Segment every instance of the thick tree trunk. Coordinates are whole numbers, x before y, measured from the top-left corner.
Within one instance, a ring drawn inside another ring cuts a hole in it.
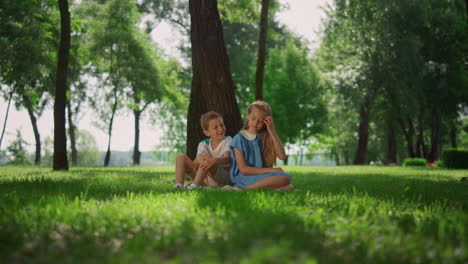
[[[134,144],[133,163],[133,165],[140,165],[140,159],[141,153],[139,150],[139,144],[140,128],[139,123],[140,121],[141,111],[137,110],[134,110],[135,126],[134,131],[135,129]]]
[[[9,111],[11,103],[14,93],[16,89],[16,86],[14,87],[10,93],[7,106],[4,122],[1,135],[0,138],[0,149],[1,151],[1,146],[3,139],[6,128],[8,118],[9,114]]]
[[[219,112],[223,117],[227,129],[226,134],[232,136],[239,131],[242,126],[242,122],[234,92],[234,85],[229,67],[229,61],[224,42],[222,26],[216,0],[205,0],[201,1],[189,0],[189,7],[191,18],[192,69],[193,73],[191,97],[189,108],[187,127],[187,155],[192,158],[195,158],[197,145],[203,137],[201,126],[199,120],[200,116],[205,112],[211,110]]]
[[[257,60],[256,81],[256,100],[263,100],[263,87],[264,71],[266,56],[266,44],[267,36],[268,22],[268,18],[269,0],[262,0],[261,18],[259,28],[260,28],[259,43]]]
[[[41,161],[41,144],[40,135],[37,124],[37,120],[35,116],[33,111],[29,105],[27,108],[28,115],[29,115],[34,134],[35,140],[35,162],[34,160],[35,165],[40,165]],[[25,99],[25,101],[29,101],[29,99]],[[26,103],[29,104],[29,103],[30,102]]]
[[[73,115],[71,108],[71,104],[69,100],[67,100],[67,109],[68,117],[69,133],[71,148],[71,158],[73,167],[78,165],[78,154],[76,146],[76,142],[75,127],[73,121],[72,115]]]
[[[66,122],[65,112],[66,104],[66,95],[69,53],[70,47],[70,15],[67,0],[60,0],[58,1],[60,12],[61,32],[61,36],[56,77],[56,86],[54,112],[54,151],[53,170],[68,170],[68,163],[66,147],[66,130],[65,126]]]
[[[393,127],[393,123],[389,122],[388,124],[387,139],[387,152],[386,159],[388,162],[389,163],[396,163],[397,161],[397,151],[396,136],[395,131]]]
[[[361,103],[360,112],[360,122],[358,130],[358,144],[354,161],[354,164],[359,165],[365,164],[366,158],[368,141],[369,131],[369,120],[370,104],[367,99],[362,105]]]

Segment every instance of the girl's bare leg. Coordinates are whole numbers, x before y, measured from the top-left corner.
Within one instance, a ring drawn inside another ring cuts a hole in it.
[[[290,184],[290,177],[286,175],[279,175],[275,176],[271,176],[267,178],[261,180],[249,186],[245,187],[245,189],[275,189],[284,188]]]
[[[185,155],[181,154],[176,157],[176,184],[178,183],[182,184],[184,183],[184,179],[185,173],[189,174],[193,172],[194,168],[194,162],[189,158]]]
[[[276,190],[294,190],[295,188],[290,184],[284,186],[282,187],[276,188]]]

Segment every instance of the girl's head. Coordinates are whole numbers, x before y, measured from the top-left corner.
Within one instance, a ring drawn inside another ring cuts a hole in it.
[[[269,104],[263,101],[254,101],[247,109],[247,121],[243,128],[245,130],[251,133],[258,134],[262,141],[262,153],[263,165],[266,167],[270,167],[276,163],[276,154],[273,140],[271,136],[268,132],[265,125],[264,121],[267,116],[272,116],[272,112],[271,108]]]
[[[251,133],[260,133],[266,129],[264,121],[265,117],[270,116],[272,116],[272,113],[271,108],[268,103],[261,101],[256,101],[249,105],[247,109],[247,121],[243,129],[246,130]]]

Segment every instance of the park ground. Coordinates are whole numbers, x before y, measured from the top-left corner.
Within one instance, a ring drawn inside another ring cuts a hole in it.
[[[173,189],[174,167],[73,168],[68,172],[52,172],[50,168],[2,166],[0,170],[0,263],[250,263],[468,263],[468,184],[459,182],[460,177],[468,176],[468,170],[449,170],[437,168],[416,168],[361,166],[323,167],[283,167],[293,175],[293,183],[299,191],[291,192],[266,190],[254,191],[222,191],[218,189],[183,191]]]

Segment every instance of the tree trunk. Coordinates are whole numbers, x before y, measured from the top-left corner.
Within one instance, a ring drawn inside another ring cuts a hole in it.
[[[0,138],[0,149],[1,151],[1,146],[3,139],[6,128],[8,118],[9,114],[9,111],[10,107],[14,92],[15,92],[16,88],[16,86],[15,86],[10,93],[8,101],[8,103],[5,116],[4,122],[1,135]]]
[[[416,148],[416,156],[419,157],[427,158],[428,152],[427,154],[427,149],[424,140],[424,125],[423,121],[422,110],[418,118],[418,136]]]
[[[261,18],[259,28],[260,28],[259,43],[257,60],[256,81],[256,100],[263,100],[263,87],[264,71],[266,56],[266,44],[267,36],[268,22],[268,18],[269,0],[262,0]]]
[[[192,69],[193,75],[188,117],[187,126],[187,155],[193,159],[196,154],[197,143],[203,138],[201,126],[199,120],[200,116],[205,112],[211,110],[219,112],[223,117],[227,129],[226,134],[232,136],[240,130],[242,126],[242,122],[234,92],[234,85],[229,67],[229,61],[224,42],[222,25],[219,14],[216,0],[205,0],[201,1],[189,0],[189,7],[191,18]]]
[[[350,163],[349,151],[347,150],[344,151],[344,156],[345,164],[347,165],[351,164]]]
[[[140,128],[139,124],[141,113],[142,112],[138,110],[134,110],[135,123],[135,127],[134,146],[133,161],[133,165],[140,165],[140,159],[141,153],[139,150],[139,142]]]
[[[56,77],[56,86],[54,112],[54,149],[53,170],[68,170],[68,163],[66,147],[66,127],[65,129],[66,119],[65,115],[67,83],[68,65],[70,45],[70,15],[67,0],[58,0],[59,8],[60,10],[61,34]]]
[[[113,123],[117,106],[117,86],[115,86],[114,89],[114,103],[112,107],[112,112],[110,121],[109,125],[108,134],[108,145],[105,157],[104,164],[105,167],[109,166],[111,154],[111,140]]]
[[[72,115],[73,115],[71,108],[71,104],[70,100],[67,100],[67,108],[68,118],[69,130],[69,134],[71,146],[71,157],[73,167],[78,165],[78,154],[76,146],[76,142],[75,127],[73,121]]]
[[[338,151],[334,151],[334,155],[336,166],[340,166],[340,161]]]
[[[40,165],[41,159],[41,143],[40,136],[37,124],[37,120],[31,107],[29,103],[29,99],[25,96],[24,95],[25,100],[28,105],[26,108],[30,119],[34,134],[35,140],[35,162],[34,160],[35,165]]]
[[[365,103],[361,104],[360,111],[360,122],[358,130],[358,144],[356,153],[354,161],[354,164],[358,165],[362,165],[365,164],[366,158],[368,141],[369,131],[369,120],[370,104],[366,98]]]
[[[427,159],[428,161],[429,162],[433,162],[435,159],[436,161],[437,143],[437,137],[438,139],[437,131],[438,127],[437,122],[438,119],[436,111],[434,109],[432,116],[431,132],[430,137],[430,148]]]
[[[455,122],[453,122],[451,128],[450,135],[451,147],[453,148],[457,148],[457,138],[456,127]]]
[[[396,163],[397,161],[397,148],[395,131],[393,127],[393,123],[391,122],[388,123],[387,140],[387,152],[386,159],[388,163]]]
[[[398,119],[399,123],[406,140],[407,144],[408,156],[412,158],[416,156],[415,154],[414,147],[413,139],[414,133],[414,127],[412,122],[410,118],[408,118],[408,127],[407,131],[405,127],[404,120],[400,118]]]

